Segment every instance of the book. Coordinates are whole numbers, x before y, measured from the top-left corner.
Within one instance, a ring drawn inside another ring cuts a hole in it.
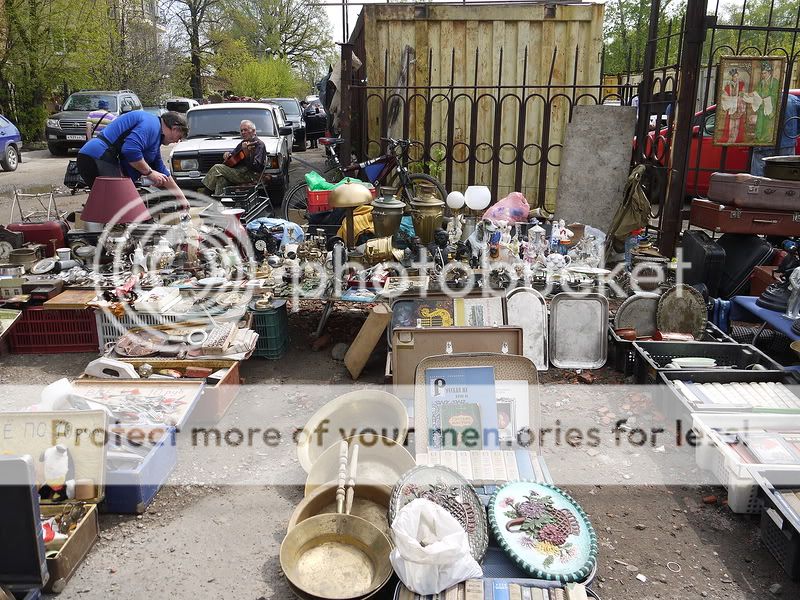
[[[522,600],[522,589],[520,585],[513,583],[509,583],[508,588],[509,600]]]
[[[417,433],[417,435],[428,435],[428,448],[439,449],[443,448],[446,425],[442,419],[442,408],[446,405],[459,405],[463,411],[463,404],[474,404],[478,409],[480,428],[479,440],[471,436],[466,439],[462,438],[466,449],[498,449],[499,443],[497,409],[495,398],[494,367],[479,366],[458,368],[430,368],[425,371],[427,431]],[[454,416],[453,409],[447,408],[444,416]],[[452,440],[453,435],[450,431],[449,436]]]
[[[495,297],[467,298],[458,298],[454,300],[454,318],[456,326],[487,327],[492,327],[499,326],[504,324],[502,297],[497,296]]]
[[[499,438],[501,445],[516,445],[519,436],[524,442],[529,438],[525,431],[534,429],[531,419],[529,403],[529,382],[525,380],[500,380],[495,382],[495,394],[497,407]]]
[[[493,600],[510,600],[509,589],[509,585],[506,581],[499,579],[494,579],[492,582],[493,596]]]
[[[443,404],[440,408],[440,413],[442,432],[442,447],[466,450],[482,450],[482,434],[480,408],[479,404],[469,403],[461,403],[459,404]]]
[[[482,579],[470,579],[465,582],[465,600],[484,600],[484,587]]]

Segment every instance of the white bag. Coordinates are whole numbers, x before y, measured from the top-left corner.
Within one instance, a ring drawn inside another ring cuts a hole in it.
[[[467,579],[482,577],[482,569],[471,555],[467,534],[455,518],[440,506],[426,499],[415,499],[400,510],[391,526],[395,546],[390,555],[391,564],[398,576],[408,589],[420,595],[437,594]]]

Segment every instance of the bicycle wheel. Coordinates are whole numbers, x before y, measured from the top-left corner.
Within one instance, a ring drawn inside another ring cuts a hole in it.
[[[412,188],[411,190],[405,189],[398,189],[398,193],[401,194],[401,198],[404,202],[409,203],[413,197],[418,197],[419,193],[417,187],[421,183],[433,185],[436,189],[434,195],[442,201],[446,201],[447,193],[444,187],[440,181],[431,175],[418,173],[409,173],[408,178]],[[401,188],[399,178],[396,173],[391,184],[394,187]],[[407,197],[410,191],[412,197]]]
[[[281,215],[283,219],[302,225],[308,223],[306,218],[308,203],[308,186],[305,182],[301,182],[285,193],[281,209]]]

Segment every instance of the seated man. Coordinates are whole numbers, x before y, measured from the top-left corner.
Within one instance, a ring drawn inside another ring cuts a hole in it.
[[[223,195],[225,187],[252,183],[256,181],[264,170],[266,158],[266,150],[264,142],[257,137],[255,124],[248,120],[243,120],[240,124],[240,129],[242,140],[232,152],[226,152],[223,157],[225,163],[212,166],[202,182],[204,187],[197,191],[210,194],[217,196]]]

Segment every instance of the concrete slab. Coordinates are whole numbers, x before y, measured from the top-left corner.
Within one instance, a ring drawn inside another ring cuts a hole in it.
[[[621,200],[628,174],[636,117],[636,107],[600,106],[575,106],[572,120],[568,125],[561,157],[561,164],[556,206],[556,217],[564,219],[567,223],[578,222],[593,226],[606,232]]]

